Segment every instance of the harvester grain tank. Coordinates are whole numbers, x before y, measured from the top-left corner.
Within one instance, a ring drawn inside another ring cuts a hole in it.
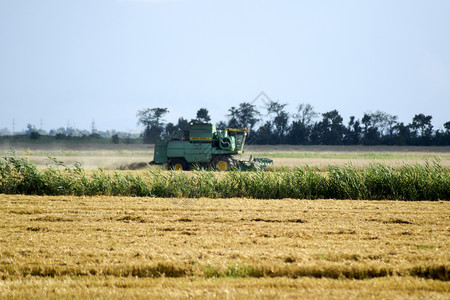
[[[248,129],[239,129],[227,128],[223,130],[217,130],[215,124],[191,123],[189,131],[185,133],[184,139],[180,140],[161,140],[156,142],[154,154],[154,164],[167,164],[169,169],[180,170],[188,170],[194,167],[201,168],[201,167],[212,168],[216,170],[223,171],[234,169],[239,169],[243,170],[264,168],[274,161],[266,158],[257,158],[244,161],[237,160],[235,156],[243,153],[246,136],[249,131]]]

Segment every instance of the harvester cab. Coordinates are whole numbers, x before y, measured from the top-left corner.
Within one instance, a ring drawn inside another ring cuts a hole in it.
[[[235,155],[242,154],[247,134],[249,129],[241,129],[227,128],[223,130],[217,130],[215,124],[191,123],[188,134],[185,134],[185,139],[181,140],[161,140],[155,143],[154,159],[153,164],[167,164],[169,169],[180,170],[188,170],[194,168],[206,168],[224,171],[235,169],[249,170],[250,169],[263,169],[274,161],[267,159],[255,159],[247,161],[236,160]]]
[[[225,143],[229,140],[234,141],[234,148],[237,150],[238,154],[242,154],[245,141],[247,134],[250,130],[246,129],[240,129],[226,128],[223,132],[226,137],[230,137],[225,141]]]

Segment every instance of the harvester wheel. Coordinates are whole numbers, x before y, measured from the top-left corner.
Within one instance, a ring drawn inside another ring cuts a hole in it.
[[[213,165],[214,168],[219,171],[227,171],[233,168],[234,166],[234,161],[231,157],[227,156],[220,156],[214,160]]]
[[[183,159],[173,159],[170,164],[170,169],[177,171],[186,170],[188,170],[188,166],[187,162]]]

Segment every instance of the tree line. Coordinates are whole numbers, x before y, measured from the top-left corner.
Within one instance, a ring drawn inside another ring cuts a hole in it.
[[[316,112],[311,104],[301,104],[297,106],[295,113],[289,113],[286,109],[287,104],[269,100],[265,106],[266,113],[263,115],[253,103],[244,102],[230,108],[227,115],[228,120],[216,123],[217,129],[232,128],[247,128],[251,130],[246,143],[255,144],[282,144],[305,145],[418,145],[422,146],[435,145],[450,145],[450,120],[444,124],[444,130],[433,128],[431,115],[417,114],[413,117],[410,123],[398,122],[398,117],[382,111],[364,113],[361,119],[351,115],[347,123],[336,109],[323,113]],[[207,108],[201,108],[197,111],[196,118],[189,120],[180,117],[177,123],[166,122],[164,118],[169,112],[168,108],[157,108],[142,109],[137,112],[138,124],[144,125],[143,139],[145,143],[152,143],[161,138],[167,139],[182,138],[185,131],[189,129],[189,123],[193,122],[202,123],[207,123],[211,121]]]

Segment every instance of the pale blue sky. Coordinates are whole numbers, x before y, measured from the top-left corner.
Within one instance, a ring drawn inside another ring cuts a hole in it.
[[[193,118],[200,107],[209,109],[214,122],[225,120],[229,108],[245,101],[251,102],[262,90],[271,98],[288,104],[289,111],[293,112],[299,103],[311,103],[320,114],[337,108],[347,124],[350,115],[362,118],[364,112],[380,110],[399,116],[399,120],[409,124],[415,113],[432,114],[435,127],[440,128],[450,117],[450,1],[424,0],[306,1],[208,0],[0,0],[0,128],[12,128],[13,118],[18,131],[30,123],[40,127],[41,118],[45,129],[65,127],[68,123],[82,129],[90,129],[93,118],[99,130],[113,129],[127,131],[136,128],[136,111],[148,107],[166,107],[171,111],[166,120],[175,121],[180,117]]]

